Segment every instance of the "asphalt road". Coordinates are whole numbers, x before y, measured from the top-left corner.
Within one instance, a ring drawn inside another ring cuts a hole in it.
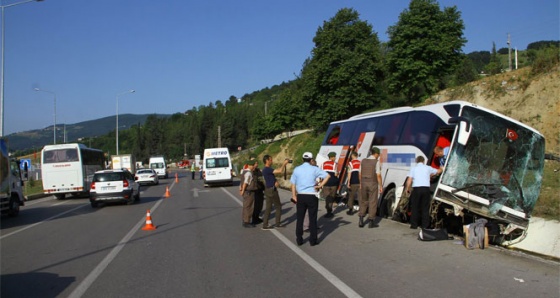
[[[559,263],[495,247],[482,250],[468,250],[457,240],[422,242],[416,239],[417,232],[402,224],[384,219],[379,222],[380,228],[358,228],[356,215],[349,217],[341,207],[333,219],[319,218],[319,245],[311,247],[305,238],[302,246],[295,245],[295,208],[289,201],[289,192],[282,190],[283,213],[282,218],[287,227],[268,231],[241,227],[241,200],[237,186],[204,188],[201,180],[191,180],[189,172],[179,172],[178,182],[173,178],[162,180],[160,185],[143,187],[140,202],[132,205],[111,205],[93,209],[86,198],[75,198],[59,201],[51,197],[29,202],[16,218],[2,217],[0,242],[1,297],[305,297],[560,297]],[[156,231],[143,231],[148,208]],[[322,204],[318,215],[326,214]],[[172,196],[165,198],[166,186]]]

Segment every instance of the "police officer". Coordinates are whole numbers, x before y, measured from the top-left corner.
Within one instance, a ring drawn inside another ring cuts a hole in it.
[[[360,183],[361,195],[359,198],[360,203],[359,210],[359,226],[360,228],[364,227],[364,218],[366,214],[366,210],[368,212],[369,228],[377,227],[375,220],[379,193],[382,193],[381,165],[379,160],[380,150],[378,147],[372,147],[369,158],[362,159],[360,173]]]
[[[303,244],[303,223],[306,212],[309,212],[309,222],[310,234],[309,241],[311,246],[315,246],[319,243],[317,237],[317,221],[318,199],[315,192],[326,184],[330,178],[329,174],[317,167],[311,165],[310,162],[313,157],[312,153],[306,151],[303,155],[303,164],[295,168],[291,177],[290,181],[292,184],[292,199],[296,204],[297,211],[296,234],[296,242],[299,246]],[[319,184],[315,183],[317,178],[323,179]]]
[[[324,217],[326,218],[330,218],[334,217],[333,210],[333,204],[335,200],[338,184],[338,166],[336,162],[336,152],[329,152],[328,154],[329,160],[325,161],[322,165],[321,169],[327,172],[330,177],[328,181],[325,185],[322,190],[323,195],[325,198],[325,206],[327,213]]]
[[[347,184],[348,188],[348,200],[347,204],[349,208],[347,212],[348,215],[354,215],[354,209],[353,209],[355,197],[357,194],[359,197],[360,183],[360,169],[361,163],[358,157],[358,153],[354,151],[351,155],[351,160],[348,165],[348,171],[350,174]]]

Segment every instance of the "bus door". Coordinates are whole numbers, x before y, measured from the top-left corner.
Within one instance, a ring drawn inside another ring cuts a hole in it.
[[[368,157],[369,155],[369,151],[371,148],[375,134],[375,132],[365,132],[360,134],[360,137],[356,146],[356,150],[358,153],[358,158],[361,160]]]

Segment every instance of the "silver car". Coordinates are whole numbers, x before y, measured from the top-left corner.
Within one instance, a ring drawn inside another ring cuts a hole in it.
[[[149,184],[158,185],[159,183],[159,179],[157,173],[152,169],[138,169],[135,175],[135,179],[138,183],[142,185],[145,184]]]
[[[134,180],[134,175],[124,168],[120,170],[104,170],[95,172],[91,185],[89,194],[91,206],[95,209],[97,207],[99,202],[123,202],[129,204],[140,200],[140,184]]]

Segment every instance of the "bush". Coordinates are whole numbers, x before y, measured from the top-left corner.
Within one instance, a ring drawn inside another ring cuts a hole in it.
[[[542,73],[546,73],[554,70],[559,63],[560,59],[559,54],[559,48],[555,47],[549,47],[544,49],[543,49],[536,52],[536,55],[532,65],[531,75],[536,75]]]

